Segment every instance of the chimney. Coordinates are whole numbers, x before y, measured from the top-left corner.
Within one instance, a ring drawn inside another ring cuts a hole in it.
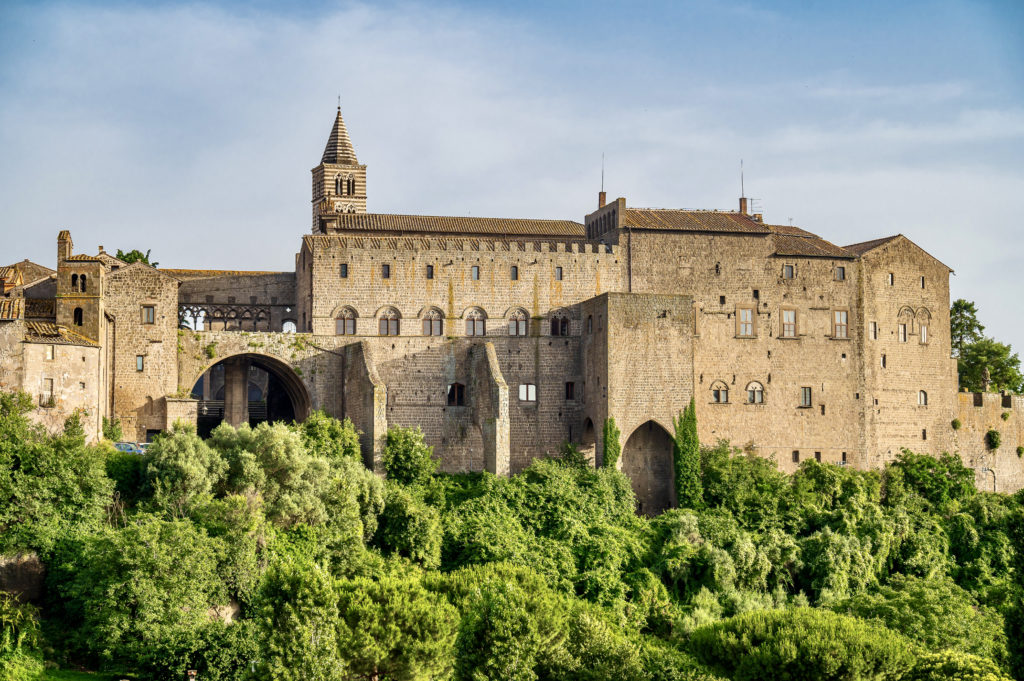
[[[598,203],[598,209],[603,208],[606,204],[606,192],[602,190],[599,192]]]
[[[748,199],[745,197],[739,197],[739,212],[744,215],[748,215]]]
[[[69,230],[61,230],[58,235],[57,241],[58,263],[64,261],[72,255],[73,244]]]

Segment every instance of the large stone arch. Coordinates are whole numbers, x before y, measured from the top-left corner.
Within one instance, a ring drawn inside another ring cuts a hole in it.
[[[620,470],[630,478],[633,490],[637,498],[638,512],[650,516],[654,516],[675,505],[674,470],[672,455],[673,438],[665,428],[655,421],[650,420],[637,427],[626,440],[621,453],[620,462]]]
[[[222,419],[236,426],[253,421],[306,420],[313,407],[309,390],[293,368],[281,359],[267,354],[251,352],[243,352],[220,357],[206,365],[191,385],[193,397],[199,399],[198,414],[200,430],[207,430]],[[254,382],[252,376],[266,373],[264,382],[255,381],[264,391],[255,401],[250,393]],[[219,384],[210,385],[218,380]]]

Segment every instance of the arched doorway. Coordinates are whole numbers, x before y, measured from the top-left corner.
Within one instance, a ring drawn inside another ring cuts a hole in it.
[[[621,471],[630,478],[633,490],[637,498],[638,512],[650,516],[654,516],[675,505],[674,472],[672,457],[673,438],[660,424],[649,420],[634,430],[627,440],[621,454]]]
[[[307,390],[293,369],[284,362],[269,356],[249,353],[228,357],[210,366],[197,381],[192,390],[192,398],[199,400],[197,426],[199,434],[205,438],[222,420],[236,426],[246,423],[254,426],[262,422],[286,422],[305,420],[311,409],[311,401]]]
[[[584,423],[582,434],[580,441],[580,450],[586,460],[592,464],[596,461],[596,434],[593,422],[588,416]]]

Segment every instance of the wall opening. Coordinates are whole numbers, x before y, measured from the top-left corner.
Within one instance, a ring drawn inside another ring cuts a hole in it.
[[[649,421],[636,428],[626,441],[621,454],[621,471],[630,478],[633,490],[637,499],[637,512],[649,516],[657,515],[675,505],[674,472],[672,457],[673,438],[659,423]]]

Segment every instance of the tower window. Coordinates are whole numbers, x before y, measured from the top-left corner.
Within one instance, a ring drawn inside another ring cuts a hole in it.
[[[486,318],[482,310],[475,308],[466,314],[466,336],[482,336],[486,335]]]
[[[885,354],[881,354],[880,365],[882,369],[886,368],[887,364],[887,359]]]
[[[721,381],[716,381],[711,385],[712,401],[714,403],[724,404],[729,402],[729,391],[727,385]]]
[[[354,177],[349,177],[347,181],[347,195],[355,195],[355,187],[356,185]]]
[[[887,277],[887,281],[889,286],[894,286],[894,273],[888,273]]]
[[[389,308],[382,313],[378,323],[379,335],[384,336],[396,336],[400,335],[400,314],[393,308]]]
[[[563,280],[563,267],[559,266],[555,268],[555,279],[559,281]]]
[[[150,305],[146,305],[142,307],[142,323],[148,325],[155,324],[155,306]]]
[[[509,317],[508,326],[508,331],[510,336],[527,336],[527,322],[528,318],[526,314],[523,310],[517,310]]]
[[[821,452],[819,451],[814,452],[815,459],[817,462],[821,462]]]
[[[336,335],[356,335],[356,316],[354,311],[350,308],[344,308],[336,319]]]
[[[83,309],[79,307],[74,309],[73,314],[73,322],[75,326],[83,326]]]
[[[898,338],[899,342],[903,343],[907,342],[907,324],[898,324]]]
[[[423,335],[428,336],[439,336],[443,335],[443,328],[444,320],[442,314],[436,309],[430,309],[424,316],[422,325],[423,329]]]
[[[567,317],[560,315],[556,315],[551,318],[551,336],[569,336],[569,321]]]
[[[928,396],[926,391],[922,390],[918,394],[918,402],[919,406],[927,406],[928,402]]]
[[[810,408],[812,405],[812,391],[811,387],[802,387],[801,391],[800,408]]]
[[[78,275],[77,273],[73,273],[70,280],[71,282],[71,287],[74,291],[78,288]]]
[[[872,340],[877,340],[878,336],[878,328],[877,323],[873,321],[869,323],[869,338]]]
[[[87,278],[85,274],[81,274],[79,280],[80,288],[80,292],[86,292],[87,288]]]
[[[570,401],[575,399],[575,386],[574,382],[566,382],[565,387],[565,399]]]
[[[920,344],[927,344],[928,340],[928,325],[922,325],[919,327],[920,333]]]
[[[741,308],[737,310],[737,335],[743,337],[754,337],[753,309],[749,308]]]
[[[922,276],[920,278],[920,285],[923,290],[925,287],[925,278],[926,277]]]
[[[763,404],[764,400],[764,390],[762,385],[757,382],[752,382],[747,387],[747,404]]]
[[[145,359],[143,355],[136,355],[136,371],[140,372],[144,371],[144,359]]]
[[[519,280],[519,273],[518,266],[512,265],[510,271],[510,279],[514,281]]]
[[[381,275],[382,273],[382,278],[386,279],[390,278],[391,274],[391,269],[389,264],[382,264]]]
[[[429,279],[434,279],[434,266],[432,265],[427,265],[426,268],[426,278]]]
[[[471,276],[472,280],[480,280],[480,266],[472,266],[471,271]]]
[[[340,266],[340,278],[348,278],[348,264],[343,262]]]
[[[453,383],[448,386],[447,399],[447,406],[465,406],[465,386],[460,383]]]
[[[45,349],[45,360],[53,360],[55,355],[55,345],[47,345]]]

